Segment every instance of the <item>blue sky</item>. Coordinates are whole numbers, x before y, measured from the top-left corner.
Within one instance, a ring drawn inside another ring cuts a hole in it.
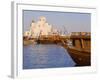
[[[24,26],[23,31],[25,31],[29,30],[30,25],[33,19],[36,23],[37,22],[40,16],[45,16],[46,18],[48,23],[52,25],[54,26],[52,27],[54,27],[63,31],[64,31],[64,27],[63,29],[64,26],[67,32],[68,30],[68,33],[73,32],[90,32],[91,30],[91,14],[87,13],[77,13],[73,12],[75,13],[69,12],[61,12],[47,11],[36,11],[32,10],[34,11],[28,10],[24,10],[23,13],[23,28]]]

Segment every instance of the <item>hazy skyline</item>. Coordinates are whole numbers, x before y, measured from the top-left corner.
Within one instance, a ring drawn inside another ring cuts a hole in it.
[[[63,31],[64,31],[64,28],[62,27],[66,27],[66,29],[69,33],[72,32],[90,32],[91,30],[91,15],[88,13],[78,13],[72,12],[74,13],[70,12],[61,12],[47,11],[36,11],[32,10],[34,11],[28,10],[24,10],[23,13],[23,28],[24,26],[23,31],[25,31],[29,30],[30,26],[30,25],[33,19],[36,23],[37,22],[40,16],[45,16],[47,20],[48,23],[52,25],[54,26],[52,27],[54,27]]]

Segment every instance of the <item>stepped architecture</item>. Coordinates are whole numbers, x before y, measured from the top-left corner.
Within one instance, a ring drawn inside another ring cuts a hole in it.
[[[32,22],[30,28],[30,30],[25,32],[24,31],[24,36],[28,36],[37,37],[40,35],[46,35],[44,36],[49,35],[53,33],[57,33],[57,29],[54,29],[51,24],[50,26],[47,22],[45,17],[43,16],[41,16],[37,22],[33,21]]]

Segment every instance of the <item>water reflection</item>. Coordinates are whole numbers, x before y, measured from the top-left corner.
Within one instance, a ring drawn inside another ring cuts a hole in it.
[[[63,47],[55,45],[44,45],[40,44],[38,45],[32,45],[24,46],[23,49],[23,69],[29,69],[44,68],[49,68],[64,67],[71,67],[75,66],[75,63],[72,59],[68,53]]]

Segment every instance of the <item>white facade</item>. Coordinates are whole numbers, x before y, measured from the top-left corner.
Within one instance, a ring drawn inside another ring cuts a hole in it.
[[[30,30],[25,32],[24,35],[25,36],[35,37],[35,38],[41,35],[45,35],[45,36],[54,34],[58,34],[58,30],[53,27],[51,26],[53,25],[48,24],[45,17],[43,16],[41,16],[37,22],[32,21],[31,25],[30,26]]]
[[[30,28],[30,32],[33,37],[38,37],[40,35],[49,35],[51,32],[52,28],[53,27],[46,22],[46,18],[42,16],[38,19],[40,20],[36,22],[32,22]]]

